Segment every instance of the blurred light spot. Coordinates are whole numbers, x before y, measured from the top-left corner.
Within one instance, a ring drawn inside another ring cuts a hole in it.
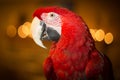
[[[18,35],[22,38],[26,38],[28,36],[24,34],[22,30],[22,26],[21,25],[18,29]]]
[[[27,36],[28,36],[30,31],[29,32],[28,26],[22,25],[22,32]]]
[[[26,22],[18,28],[18,35],[22,38],[24,38],[28,37],[32,38],[31,35],[30,29],[31,25],[31,23],[30,22]]]
[[[90,32],[94,40],[96,40],[95,37],[96,29],[90,29]]]
[[[31,33],[30,29],[31,27],[31,23],[29,22],[25,22],[23,25],[25,26],[27,31],[25,32],[24,30],[24,32],[27,36],[31,38]]]
[[[15,37],[16,33],[16,27],[13,25],[11,25],[7,27],[6,34],[10,37]]]
[[[111,44],[113,41],[113,37],[112,33],[107,33],[105,36],[104,40],[106,44]]]
[[[104,39],[105,33],[102,29],[100,29],[96,31],[95,35],[95,39],[98,41],[102,41]]]
[[[31,26],[31,23],[30,22],[26,22],[23,24],[29,27]]]

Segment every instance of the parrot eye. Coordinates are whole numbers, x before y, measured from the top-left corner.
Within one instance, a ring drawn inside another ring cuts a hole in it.
[[[49,14],[48,12],[48,16],[51,18],[53,18],[57,17],[57,14],[53,13],[55,12],[50,12]]]
[[[52,20],[53,20],[58,17],[56,13],[52,12],[48,13],[47,19]]]
[[[51,12],[50,17],[54,17],[54,14],[52,13]]]
[[[54,12],[51,12],[47,13],[43,13],[41,16],[42,20],[48,25],[51,26],[49,25],[54,26],[60,26],[61,28],[61,23],[62,25],[61,20],[61,19],[60,15]]]

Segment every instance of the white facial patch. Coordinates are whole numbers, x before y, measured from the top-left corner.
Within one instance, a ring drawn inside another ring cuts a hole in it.
[[[42,26],[40,26],[40,22],[41,20],[36,17],[35,17],[32,22],[31,25],[31,31],[33,39],[37,45],[42,46],[40,47],[46,48],[43,44],[41,40],[40,41],[40,37],[42,33],[41,28],[42,30]]]
[[[45,23],[47,27],[50,27],[54,29],[61,35],[61,29],[62,23],[60,15],[56,14],[58,13],[52,12],[48,12],[50,13],[43,13],[41,16],[42,19]]]

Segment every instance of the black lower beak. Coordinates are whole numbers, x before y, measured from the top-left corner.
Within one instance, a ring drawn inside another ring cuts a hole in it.
[[[39,24],[42,26],[42,33],[40,37],[41,40],[45,40],[58,41],[60,37],[59,33],[51,27],[47,26],[46,25],[43,21]]]
[[[47,30],[48,35],[50,40],[54,41],[58,41],[60,37],[59,33],[57,31],[50,27],[48,27]]]

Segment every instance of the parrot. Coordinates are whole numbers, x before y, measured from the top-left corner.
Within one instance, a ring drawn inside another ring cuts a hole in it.
[[[84,20],[83,20],[81,16],[80,16],[74,12],[66,8],[57,6],[50,6],[46,7],[41,7],[35,10],[33,14],[33,19],[31,25],[31,31],[32,37],[35,43],[39,46],[46,49],[46,47],[43,43],[42,41],[45,40],[50,41],[52,42],[49,53],[47,57],[43,63],[43,71],[46,78],[46,80],[114,80],[114,77],[112,68],[112,64],[109,58],[104,54],[97,50],[97,49],[95,46],[95,42],[91,35],[88,27]]]

